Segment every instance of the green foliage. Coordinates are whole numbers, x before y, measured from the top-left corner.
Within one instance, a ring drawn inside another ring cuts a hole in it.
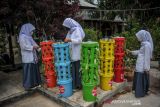
[[[88,29],[90,28],[86,28],[84,29],[85,35],[84,41],[99,41],[99,39],[102,34],[101,32],[97,33],[99,32],[97,31],[92,28]]]
[[[40,30],[40,32],[45,32],[47,36],[48,35],[55,34],[53,33],[57,32],[63,28],[62,24],[63,20],[67,17],[75,17],[75,16],[79,10],[79,1],[77,0],[71,0],[73,1],[69,3],[69,1],[67,0],[13,0],[1,0],[0,3],[1,4],[0,9],[0,23],[4,23],[4,24],[8,23],[13,24],[13,25],[18,27],[18,28],[23,24],[29,22],[36,26],[36,29]]]
[[[151,31],[152,40],[153,38],[154,50],[154,58],[156,58],[160,57],[160,41],[159,43],[160,39],[160,22],[156,22],[158,21],[151,19],[153,20],[150,20],[148,23],[150,33]]]

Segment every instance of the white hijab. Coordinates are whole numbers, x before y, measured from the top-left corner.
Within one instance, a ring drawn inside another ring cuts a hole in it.
[[[70,18],[66,18],[63,23],[63,27],[64,26],[68,28],[70,28],[70,30],[74,30],[75,28],[79,28],[79,29],[81,33],[82,38],[86,37],[85,36],[85,34],[80,24],[74,20]]]
[[[24,36],[30,39],[33,39],[32,36],[31,32],[34,30],[35,30],[35,28],[31,23],[27,23],[27,24],[22,25],[19,35],[19,39],[23,36],[26,35]],[[18,40],[18,41],[19,41],[20,40]]]
[[[141,30],[137,32],[136,35],[136,36],[141,43],[145,42],[149,42],[151,45],[151,57],[152,59],[153,49],[153,43],[151,35],[148,31],[144,30]]]

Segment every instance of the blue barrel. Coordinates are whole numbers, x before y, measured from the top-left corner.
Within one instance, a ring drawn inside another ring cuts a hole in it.
[[[68,79],[70,80],[62,81],[58,81],[58,84],[61,89],[60,90],[60,96],[65,97],[69,97],[73,94],[72,83],[72,79]]]
[[[69,43],[62,43],[60,44],[53,44],[52,46],[54,50],[54,57],[55,55],[54,59],[55,57],[55,62],[58,63],[62,63],[70,61],[70,57],[69,48]]]
[[[58,81],[64,81],[72,79],[71,78],[71,73],[70,69],[71,71],[70,65],[70,61],[63,63],[55,63],[56,73],[57,71],[57,77]]]

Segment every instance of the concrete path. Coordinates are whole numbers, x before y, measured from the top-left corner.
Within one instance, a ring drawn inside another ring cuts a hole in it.
[[[34,94],[19,101],[11,103],[7,105],[3,105],[3,107],[63,107],[50,99],[40,94],[36,93]]]
[[[0,71],[0,99],[5,98],[20,92],[24,91],[24,88],[22,86],[22,71],[20,70],[18,71],[14,71],[6,73],[2,71]]]

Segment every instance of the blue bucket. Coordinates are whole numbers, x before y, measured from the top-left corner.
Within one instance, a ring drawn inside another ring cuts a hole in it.
[[[64,43],[60,44],[53,44],[52,46],[54,50],[54,57],[55,55],[54,59],[56,63],[62,63],[70,61],[70,56],[69,49],[70,51],[69,47],[69,44],[67,43]]]
[[[71,73],[70,66],[70,62],[68,61],[69,62],[61,63],[55,63],[56,73],[57,71],[57,77],[58,81],[66,81],[71,79]]]
[[[72,85],[72,79],[68,79],[70,80],[60,81],[58,81],[59,88],[61,88],[60,91],[60,96],[65,97],[69,97],[73,94]]]

